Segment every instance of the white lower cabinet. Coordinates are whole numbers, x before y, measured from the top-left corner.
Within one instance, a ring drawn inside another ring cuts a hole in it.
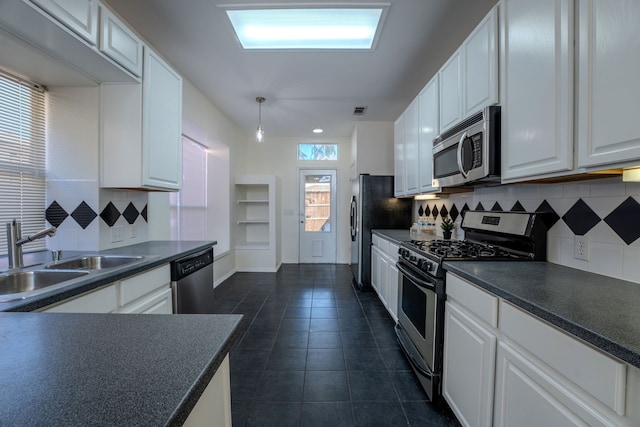
[[[128,313],[151,314],[173,314],[172,292],[170,281],[170,268],[169,263],[153,269],[127,278],[104,287],[42,309],[43,312],[80,313]]]
[[[612,420],[608,420],[587,404],[579,399],[569,388],[556,380],[557,374],[542,365],[528,359],[520,352],[503,341],[498,347],[494,426],[512,426],[527,427],[550,426],[612,426],[619,425]]]
[[[463,426],[529,427],[540,426],[568,427],[573,426],[637,426],[640,419],[640,371],[616,359],[455,275],[447,273],[447,300],[445,314],[443,396]]]
[[[445,307],[445,331],[443,357],[443,394],[457,418],[463,426],[492,426],[495,359],[497,336],[497,298],[469,284],[455,276],[447,275],[447,301]]]
[[[183,426],[188,427],[210,426],[223,427],[231,427],[232,423],[231,412],[230,379],[229,358],[228,354],[219,367],[214,376],[187,418]]]
[[[445,308],[445,329],[443,374],[444,378],[443,387],[443,394],[457,418],[463,426],[491,426],[492,417],[496,340],[496,336],[490,329],[467,314],[462,307],[458,306],[454,303],[447,302]]]
[[[389,313],[395,321],[397,321],[398,305],[398,271],[395,265],[397,259],[399,246],[393,242],[377,235],[372,236],[371,284]]]

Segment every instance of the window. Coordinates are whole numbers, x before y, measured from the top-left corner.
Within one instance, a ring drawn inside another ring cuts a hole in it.
[[[306,143],[302,144],[298,144],[298,160],[338,160],[338,144],[311,144]]]
[[[206,240],[207,231],[207,156],[205,147],[187,137],[183,137],[183,178],[182,189],[178,192],[171,193],[170,198],[171,220],[171,240]]]
[[[22,234],[26,235],[45,228],[46,176],[45,119],[45,95],[42,87],[0,73],[0,224],[4,237],[4,224],[16,219],[22,223]],[[25,250],[35,251],[47,248],[45,238],[30,243]],[[7,254],[6,238],[0,238],[0,253]]]

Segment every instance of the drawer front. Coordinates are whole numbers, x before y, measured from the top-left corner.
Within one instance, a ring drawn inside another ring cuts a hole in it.
[[[446,282],[446,293],[448,298],[451,298],[493,327],[498,327],[498,298],[463,279],[450,273],[447,273]]]
[[[612,358],[600,351],[559,330],[543,321],[519,309],[508,303],[500,301],[500,329],[513,341],[520,345],[588,393],[606,405],[620,415],[624,415],[625,411],[626,385],[626,365]]]
[[[169,263],[160,267],[123,280],[120,283],[120,305],[124,305],[140,297],[164,286],[170,283],[170,270]]]
[[[120,313],[129,313],[152,314],[172,314],[173,309],[172,298],[172,291],[167,284],[165,288],[147,297],[141,299],[126,306],[122,307],[117,311]]]
[[[398,257],[399,245],[396,244],[389,241],[388,254],[392,259],[396,259]]]
[[[57,305],[43,310],[43,312],[66,313],[109,313],[114,311],[118,308],[116,284],[112,284],[105,288],[90,292]]]

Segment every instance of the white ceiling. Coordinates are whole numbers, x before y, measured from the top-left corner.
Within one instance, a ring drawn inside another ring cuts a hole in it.
[[[266,137],[308,137],[314,127],[322,127],[326,137],[351,137],[356,120],[394,121],[438,69],[494,4],[497,0],[386,0],[390,5],[378,43],[373,51],[242,51],[220,4],[239,4],[228,0],[137,0],[105,0],[108,4],[158,50],[226,115],[249,135],[255,134],[258,118],[257,96],[264,96],[266,100],[262,108],[262,121]],[[353,116],[355,106],[368,106],[364,116]],[[274,1],[251,0],[250,4],[268,4]],[[364,0],[348,0],[349,3],[372,3]],[[291,0],[279,0],[278,4],[295,3]]]

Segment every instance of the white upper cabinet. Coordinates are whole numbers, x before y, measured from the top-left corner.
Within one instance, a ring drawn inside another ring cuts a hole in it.
[[[578,167],[591,167],[640,159],[640,129],[637,123],[640,113],[640,81],[637,74],[640,69],[640,37],[638,37],[638,23],[640,19],[640,3],[636,0],[620,0],[613,2],[607,2],[588,0],[579,0],[578,5],[578,12],[577,101],[577,133]]]
[[[142,76],[143,58],[143,42],[121,21],[108,9],[101,5],[100,8],[100,37],[99,50],[124,67],[133,74],[138,77]]]
[[[498,6],[495,6],[476,27],[459,48],[448,60],[439,71],[439,123],[440,131],[445,131],[488,105],[493,105],[499,103],[498,64]]]
[[[462,77],[461,73],[462,65],[462,49],[460,48],[455,52],[443,66],[438,73],[439,77],[440,101],[439,112],[440,118],[439,122],[441,132],[454,125],[462,119]]]
[[[572,170],[573,163],[573,0],[503,0],[500,5],[500,79],[502,131],[501,135],[502,157],[502,182],[514,181],[551,173]]]
[[[462,63],[463,101],[463,116],[467,117],[479,111],[486,106],[499,103],[498,78],[498,9],[496,5],[486,16],[468,37],[462,45],[463,59]]]
[[[151,50],[145,50],[145,57],[143,87],[144,100],[143,105],[143,165],[142,186],[155,187],[176,190],[180,190],[182,178],[182,148],[181,144],[182,124],[182,78],[174,69]]]
[[[439,132],[439,117],[438,74],[426,85],[419,95],[419,103],[418,107],[419,115],[419,171],[420,175],[419,184],[419,193],[428,193],[441,190],[439,187],[433,187],[433,141]]]
[[[29,0],[33,3],[39,6],[60,22],[80,36],[92,45],[96,45],[98,37],[98,0]]]
[[[136,85],[106,84],[101,86],[101,165],[101,186],[108,188],[128,188],[175,191],[180,189],[182,178],[182,155],[181,134],[182,112],[182,78],[165,61],[149,48],[144,48],[144,62],[143,83]]]
[[[404,146],[405,132],[405,116],[404,113],[394,122],[394,195],[397,197],[401,197],[406,195],[405,186],[405,150]]]
[[[405,191],[406,195],[414,195],[418,193],[419,187],[419,123],[418,98],[415,98],[408,107],[405,112],[405,136],[404,140],[405,160]]]

